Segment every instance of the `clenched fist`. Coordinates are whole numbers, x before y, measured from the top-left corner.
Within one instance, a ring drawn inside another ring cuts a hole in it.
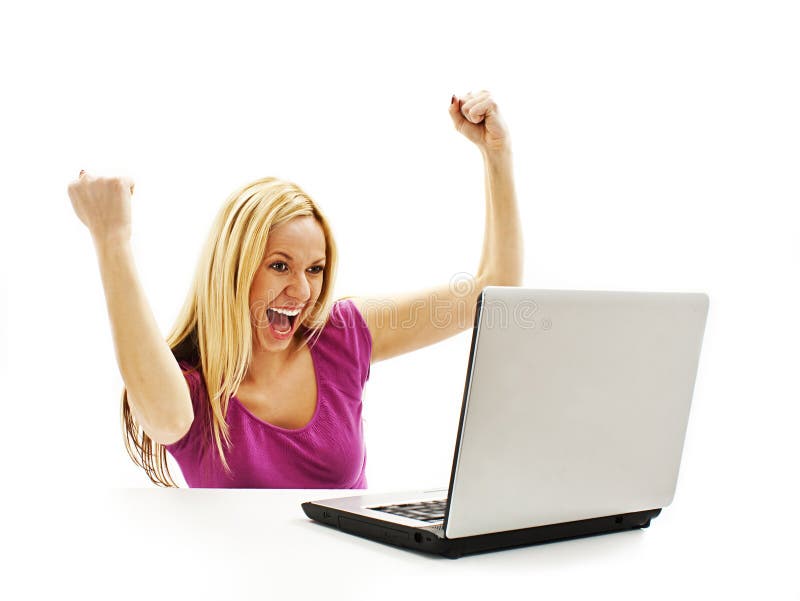
[[[482,90],[476,94],[469,93],[462,98],[453,96],[449,111],[452,119],[457,130],[480,148],[484,152],[490,152],[510,150],[510,139],[507,128],[500,115],[497,105],[488,91]]]
[[[131,179],[123,177],[94,177],[81,170],[79,178],[68,185],[68,193],[74,210],[78,217],[87,227],[95,240],[111,238],[129,241],[131,234],[131,198],[134,188],[134,183]]]

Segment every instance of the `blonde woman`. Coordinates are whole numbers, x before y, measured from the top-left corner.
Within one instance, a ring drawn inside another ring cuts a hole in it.
[[[457,130],[480,148],[485,165],[486,224],[480,265],[471,280],[389,298],[332,298],[338,254],[328,221],[316,203],[297,185],[268,176],[240,188],[227,199],[214,221],[185,304],[166,342],[161,336],[136,272],[131,249],[130,199],[135,185],[126,178],[98,178],[84,172],[67,189],[75,212],[90,231],[96,249],[120,372],[123,378],[122,413],[127,453],[157,485],[175,486],[167,465],[166,452],[174,456],[189,487],[278,488],[366,488],[361,406],[363,388],[374,363],[436,343],[472,326],[476,299],[485,285],[520,285],[523,265],[522,236],[514,190],[509,136],[492,96],[486,90],[450,100],[450,115]],[[447,319],[434,319],[443,306],[449,308]]]

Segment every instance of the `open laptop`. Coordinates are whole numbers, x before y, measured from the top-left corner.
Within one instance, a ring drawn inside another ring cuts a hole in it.
[[[673,293],[541,290],[488,285],[478,299],[449,487],[440,490],[345,497],[302,503],[307,517],[350,533],[386,543],[455,558],[468,553],[644,527],[673,501],[708,309],[708,296],[700,293]]]

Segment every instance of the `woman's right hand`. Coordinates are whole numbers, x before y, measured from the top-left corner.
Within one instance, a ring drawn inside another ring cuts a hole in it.
[[[134,188],[134,183],[131,179],[123,177],[94,177],[82,170],[79,178],[68,185],[68,193],[77,216],[87,227],[95,240],[116,239],[128,241],[131,235],[131,198]]]

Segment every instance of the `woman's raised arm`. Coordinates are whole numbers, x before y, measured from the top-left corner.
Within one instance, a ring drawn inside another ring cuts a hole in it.
[[[189,428],[193,420],[193,408],[187,383],[166,341],[162,336],[138,278],[130,242],[131,223],[130,206],[133,182],[123,178],[94,178],[82,172],[80,178],[69,185],[68,192],[75,212],[91,233],[96,251],[110,319],[118,366],[126,388],[131,411],[148,436],[160,445],[178,441]]]
[[[473,327],[477,297],[487,285],[518,286],[522,284],[523,268],[523,237],[514,184],[510,138],[495,103],[488,92],[484,90],[475,95],[468,94],[463,102],[453,97],[450,107],[450,115],[457,130],[480,148],[484,161],[486,208],[486,218],[482,253],[476,276],[450,282],[434,288],[380,298],[356,297],[351,299],[363,315],[372,337],[372,363],[428,346]]]

